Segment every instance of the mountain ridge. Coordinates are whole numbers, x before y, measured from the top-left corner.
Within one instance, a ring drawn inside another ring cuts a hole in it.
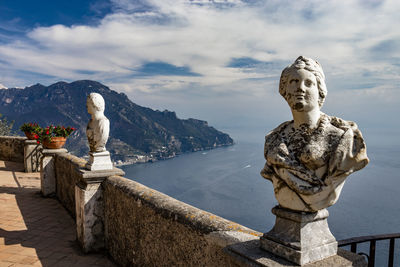
[[[228,135],[210,127],[206,121],[191,118],[182,120],[177,117],[175,112],[166,110],[160,111],[138,105],[133,102],[123,93],[119,93],[96,81],[81,80],[69,83],[61,81],[48,86],[37,84],[21,89],[14,88],[0,89],[0,113],[10,120],[15,120],[15,129],[25,122],[36,122],[43,126],[54,124],[61,124],[77,128],[76,132],[68,139],[66,146],[70,151],[80,156],[87,154],[88,149],[85,131],[90,117],[86,110],[86,98],[92,92],[100,93],[104,98],[106,103],[105,116],[109,119],[111,124],[109,140],[107,144],[107,148],[113,156],[113,160],[126,161],[146,161],[172,157],[180,153],[195,151],[233,144],[233,140]]]

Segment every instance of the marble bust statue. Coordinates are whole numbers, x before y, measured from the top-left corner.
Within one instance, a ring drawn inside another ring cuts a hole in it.
[[[279,91],[287,102],[292,112],[293,120],[283,123],[266,135],[265,140],[264,154],[266,161],[265,165],[261,172],[261,176],[273,182],[275,196],[281,207],[295,211],[315,212],[335,204],[339,197],[341,190],[348,175],[365,167],[369,162],[366,152],[366,146],[360,131],[355,123],[324,114],[320,110],[324,102],[327,92],[324,73],[320,64],[312,59],[301,56],[296,59],[294,63],[283,70],[280,80]]]
[[[90,150],[89,155],[89,159],[86,168],[92,171],[103,170],[108,170],[113,169],[113,165],[110,157],[110,153],[107,151],[105,146],[107,142],[109,135],[110,128],[110,124],[109,120],[105,117],[104,113],[105,107],[105,102],[103,98],[100,94],[96,93],[91,93],[87,98],[87,111],[92,116],[87,126],[86,132]]]
[[[86,132],[90,148],[90,152],[101,152],[106,151],[105,146],[109,136],[110,124],[109,120],[105,117],[104,113],[105,107],[105,102],[103,98],[100,94],[96,93],[91,93],[87,99],[87,110],[90,115],[91,113],[91,118],[87,126]]]

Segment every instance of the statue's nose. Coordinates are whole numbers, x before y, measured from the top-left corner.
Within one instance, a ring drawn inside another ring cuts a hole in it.
[[[305,92],[304,86],[301,82],[297,88],[297,92]]]

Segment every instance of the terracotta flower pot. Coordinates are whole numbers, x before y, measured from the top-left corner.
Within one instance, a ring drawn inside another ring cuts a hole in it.
[[[28,132],[24,132],[26,136],[29,140],[36,140],[35,135],[35,133]]]
[[[50,143],[48,140],[44,140],[43,142],[43,146],[48,149],[57,149],[62,148],[66,141],[66,138],[64,137],[52,137]]]

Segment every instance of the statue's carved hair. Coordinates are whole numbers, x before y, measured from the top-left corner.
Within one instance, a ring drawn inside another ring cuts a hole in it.
[[[318,62],[312,59],[301,56],[296,59],[294,63],[290,65],[283,70],[280,78],[279,91],[282,96],[286,99],[286,88],[288,81],[289,75],[294,71],[299,69],[303,69],[309,71],[315,75],[317,81],[317,85],[319,93],[319,98],[318,103],[321,108],[323,104],[327,93],[327,88],[325,82],[325,76],[323,72],[322,67]]]
[[[105,109],[105,103],[104,99],[100,94],[96,93],[90,93],[89,97],[88,95],[88,100],[92,103],[94,108],[98,111],[104,111]]]

